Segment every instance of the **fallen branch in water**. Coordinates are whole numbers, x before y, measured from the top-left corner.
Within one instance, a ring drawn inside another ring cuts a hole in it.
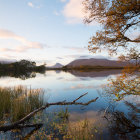
[[[85,103],[79,102],[75,102],[77,101],[84,96],[88,94],[89,93],[86,93],[82,95],[71,102],[61,101],[63,102],[48,103],[46,105],[39,108],[30,113],[20,120],[15,122],[16,123],[9,124],[11,125],[0,126],[0,131],[5,131],[3,132],[8,131],[14,129],[22,128],[27,127],[36,127],[34,126],[38,124],[29,125],[31,126],[27,125],[20,125],[22,124],[26,121],[30,119],[32,117],[38,112],[45,109],[46,108],[50,107],[48,106],[59,105],[88,105],[93,102],[95,102],[98,98],[98,97],[89,101]]]
[[[13,124],[5,126],[1,126],[0,129],[0,131],[4,131],[4,132],[14,129],[20,129],[25,128],[29,127],[27,128],[32,127],[39,128],[44,124],[41,123],[39,124],[17,124],[13,125]]]

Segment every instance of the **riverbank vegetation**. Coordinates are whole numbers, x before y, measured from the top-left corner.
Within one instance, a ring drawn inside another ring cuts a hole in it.
[[[45,73],[46,68],[45,65],[43,65],[37,66],[35,62],[30,61],[26,60],[20,60],[22,61],[6,64],[0,63],[0,77],[7,76],[18,78],[22,79],[23,80],[30,78],[32,78],[36,77],[36,73]]]
[[[71,121],[70,118],[70,113],[69,113],[67,108],[65,109],[60,111],[53,114],[52,112],[50,116],[54,116],[53,119],[46,120],[46,124],[45,127],[40,129],[41,130],[31,136],[30,139],[34,139],[35,140],[40,139],[44,140],[47,139],[51,140],[54,139],[58,139],[69,140],[67,139],[76,140],[89,140],[94,139],[92,140],[100,139],[98,140],[102,139],[102,130],[97,127],[100,125],[100,124],[97,126],[95,126],[94,121],[91,119],[85,119],[87,118],[77,121]],[[52,129],[47,129],[50,128]]]
[[[8,73],[9,71],[15,73],[20,73],[35,72],[40,72],[45,71],[45,65],[43,65],[37,66],[35,62],[26,60],[22,60],[20,61],[7,64],[0,63],[0,73]]]
[[[0,87],[0,125],[4,124],[11,123],[18,120],[22,118],[34,110],[38,108],[43,105],[44,101],[43,102],[43,97],[44,91],[41,89],[27,89],[27,87],[19,86],[15,87]]]
[[[132,95],[140,95],[140,82],[139,67],[137,66],[133,67],[134,68],[130,67],[126,67],[119,76],[116,77],[116,79],[109,79],[109,83],[110,82],[107,86],[106,85],[105,92],[115,96],[115,100],[118,101],[122,100],[125,96]],[[112,98],[114,98],[113,96]]]

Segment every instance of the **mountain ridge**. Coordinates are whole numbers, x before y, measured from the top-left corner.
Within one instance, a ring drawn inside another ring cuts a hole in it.
[[[125,62],[119,62],[115,60],[103,59],[89,58],[91,59],[77,59],[73,61],[66,65],[68,67],[73,67],[88,66],[96,66],[111,67],[123,67],[127,65],[129,63]]]
[[[55,65],[47,67],[50,68],[62,68],[64,66],[62,64],[58,63],[55,64]]]

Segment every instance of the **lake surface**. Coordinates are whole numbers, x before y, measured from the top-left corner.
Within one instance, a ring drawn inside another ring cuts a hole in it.
[[[26,86],[33,89],[36,88],[42,88],[45,92],[44,97],[44,101],[49,102],[68,101],[72,101],[84,93],[88,92],[89,93],[78,101],[81,102],[87,102],[92,99],[99,97],[97,101],[92,103],[87,106],[83,106],[79,105],[77,106],[73,105],[69,106],[56,106],[50,107],[44,111],[43,110],[42,117],[43,121],[47,114],[48,121],[42,128],[37,131],[41,133],[43,128],[47,128],[46,133],[50,134],[50,125],[49,128],[47,126],[54,116],[53,112],[65,111],[67,109],[69,113],[69,123],[74,124],[78,123],[81,121],[88,120],[93,128],[94,132],[94,139],[113,140],[131,140],[140,138],[140,133],[139,129],[133,130],[129,132],[119,133],[115,125],[119,125],[119,127],[123,127],[122,121],[117,123],[112,121],[112,123],[108,118],[104,118],[105,112],[113,112],[118,111],[122,115],[129,119],[134,124],[140,127],[140,96],[136,95],[132,95],[126,96],[123,100],[116,102],[112,98],[109,94],[105,94],[103,87],[110,82],[107,80],[111,78],[115,79],[121,72],[120,70],[107,70],[103,71],[92,71],[88,72],[72,71],[68,72],[60,71],[46,71],[45,74],[34,73],[27,78],[21,77],[23,78],[17,78],[6,76],[0,78],[0,87],[11,87],[21,85]],[[30,137],[36,133],[36,131],[30,135],[27,133],[30,133],[31,129],[27,130],[24,129],[22,132],[15,132],[17,133],[12,132],[0,133],[0,139],[12,139],[19,135],[23,138],[27,135]],[[57,139],[62,139],[61,134],[56,135]],[[18,137],[15,139],[19,139]],[[45,120],[44,123],[45,124]]]

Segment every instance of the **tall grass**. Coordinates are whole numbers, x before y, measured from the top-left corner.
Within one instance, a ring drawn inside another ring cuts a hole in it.
[[[35,109],[39,108],[41,106],[44,104],[43,98],[44,92],[42,89],[26,89],[28,88],[23,86],[20,86],[16,87],[11,87],[13,88],[8,87],[2,88],[4,87],[0,87],[0,118],[1,124],[4,121],[9,121],[11,122],[16,121],[20,119]]]

